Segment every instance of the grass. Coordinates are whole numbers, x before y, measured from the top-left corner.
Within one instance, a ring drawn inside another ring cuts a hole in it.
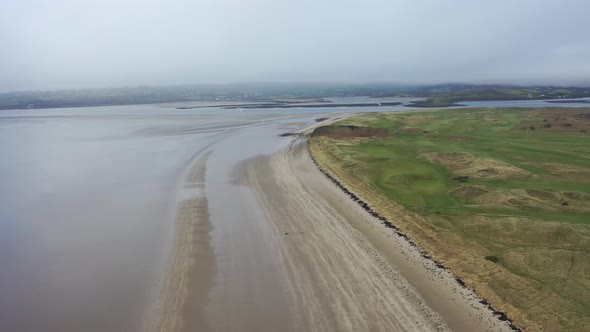
[[[317,160],[398,224],[425,248],[433,253],[493,304],[508,312],[515,322],[531,331],[575,331],[590,330],[590,241],[590,119],[590,109],[545,109],[468,109],[422,112],[392,113],[377,113],[353,117],[323,128],[310,138],[310,147]],[[372,128],[379,128],[379,136],[367,137]],[[340,130],[347,125],[345,133]]]
[[[563,88],[557,89],[538,87],[499,87],[489,86],[487,87],[470,87],[438,92],[434,91],[426,100],[413,103],[413,106],[422,107],[445,107],[457,105],[457,102],[466,101],[505,100],[549,99],[573,98],[586,97],[589,95],[587,89],[577,88]]]

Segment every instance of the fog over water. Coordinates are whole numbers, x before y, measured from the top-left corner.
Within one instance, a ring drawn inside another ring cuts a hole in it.
[[[590,22],[587,18],[587,0],[533,0],[510,1],[369,0],[363,1],[341,0],[312,1],[232,0],[169,1],[155,0],[99,1],[29,0],[25,1],[5,1],[0,12],[0,91],[171,84],[276,81],[392,81],[405,83],[464,82],[574,84],[587,83],[590,76]]]

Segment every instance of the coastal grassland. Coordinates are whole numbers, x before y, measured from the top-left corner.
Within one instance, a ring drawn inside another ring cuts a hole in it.
[[[437,111],[374,113],[353,117],[316,130],[310,139],[310,149],[318,162],[366,200],[378,211],[389,218],[460,277],[497,308],[507,312],[516,323],[530,331],[590,331],[590,194],[590,109],[572,108],[513,109],[501,108],[471,109]]]
[[[413,102],[411,106],[422,107],[445,107],[457,105],[458,102],[465,101],[502,100],[553,99],[557,101],[563,101],[563,98],[574,98],[589,97],[588,89],[584,88],[565,88],[543,87],[485,86],[473,87],[469,86],[463,87],[459,86],[454,88],[450,87],[439,89],[431,89],[427,94],[429,99]]]

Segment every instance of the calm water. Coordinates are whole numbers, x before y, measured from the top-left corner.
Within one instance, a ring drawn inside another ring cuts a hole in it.
[[[241,160],[280,149],[290,140],[277,135],[303,125],[326,113],[408,109],[403,107],[367,108],[278,109],[248,110],[242,113],[234,110],[206,109],[181,110],[156,105],[136,106],[0,111],[0,331],[137,331],[141,325],[155,298],[171,243],[176,205],[182,186],[182,176],[196,156],[207,150],[212,151],[207,179],[213,226],[217,228],[212,241],[221,260],[232,259],[234,253],[248,254],[226,240],[231,228],[227,221],[240,214],[244,220],[257,220],[257,212],[248,210],[248,194],[231,185],[233,167]],[[518,102],[473,102],[468,105],[501,107],[512,106],[560,106],[539,101]],[[244,202],[231,212],[225,204],[226,195],[235,195],[234,201]],[[252,232],[252,241],[264,241]],[[363,97],[338,101],[362,101]],[[563,106],[589,106],[582,104],[564,104]],[[227,264],[228,272],[235,265]]]

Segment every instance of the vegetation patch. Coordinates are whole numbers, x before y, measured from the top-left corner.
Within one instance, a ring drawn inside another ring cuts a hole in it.
[[[401,113],[376,113],[349,118],[320,130],[310,140],[310,147],[317,162],[370,202],[375,211],[395,222],[396,226],[450,269],[466,284],[472,287],[517,324],[531,331],[582,331],[590,328],[590,244],[590,136],[579,128],[590,128],[590,109],[574,108],[515,109],[466,109]]]
[[[469,186],[465,185],[467,186],[462,186],[452,190],[449,194],[456,199],[461,202],[465,202],[465,203],[477,201],[481,197],[489,193],[487,187],[479,185],[477,186]]]
[[[502,161],[493,159],[479,158],[469,153],[463,152],[430,152],[421,156],[434,163],[441,164],[448,168],[461,177],[469,179],[469,177],[478,178],[490,178],[505,179],[515,177],[525,177],[529,175],[529,172]]]
[[[489,256],[485,256],[485,259],[494,263],[497,263],[501,260],[497,257],[492,255],[487,255]]]
[[[325,136],[336,139],[340,138],[363,137],[381,137],[389,135],[389,131],[381,128],[362,127],[360,126],[346,125],[348,126],[331,126],[321,127],[314,131],[314,136]]]

